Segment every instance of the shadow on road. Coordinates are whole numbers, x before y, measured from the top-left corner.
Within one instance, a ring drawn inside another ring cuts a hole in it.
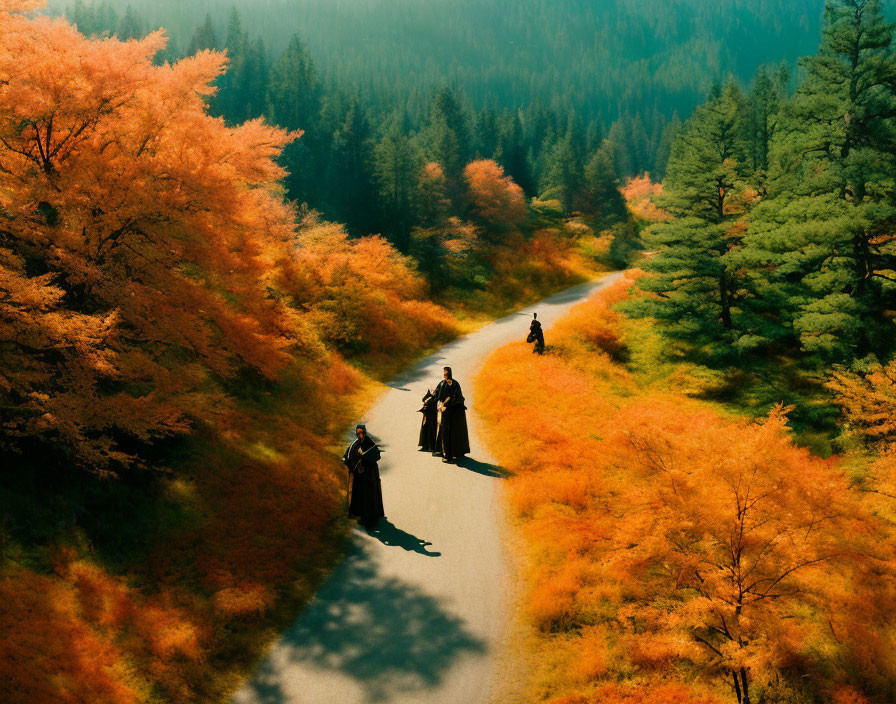
[[[290,700],[316,704],[328,701],[323,691],[315,691],[311,679],[302,679],[308,667],[324,674],[334,671],[355,681],[363,689],[367,703],[385,702],[404,692],[419,692],[424,699],[427,690],[436,689],[456,660],[464,656],[485,653],[485,643],[466,630],[464,622],[446,610],[439,600],[394,577],[384,577],[363,547],[357,547],[331,578],[296,624],[287,632],[271,654],[260,666],[254,677],[233,700],[241,704],[284,704]],[[396,534],[408,534],[393,527]]]
[[[513,472],[497,465],[487,463],[468,457],[464,457],[456,461],[457,466],[464,468],[472,472],[486,476],[505,479],[513,476]]]
[[[374,537],[386,546],[391,546],[400,547],[407,551],[411,551],[426,556],[437,557],[441,555],[441,552],[434,552],[427,549],[432,543],[419,538],[394,526],[391,522],[382,518],[374,530],[369,531],[369,534]]]

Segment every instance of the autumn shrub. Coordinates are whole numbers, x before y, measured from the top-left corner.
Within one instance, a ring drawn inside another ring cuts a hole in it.
[[[652,182],[648,174],[632,178],[620,189],[627,202],[630,211],[638,218],[644,222],[649,223],[667,221],[671,219],[671,215],[656,205],[656,198],[662,194],[662,184]]]
[[[863,697],[880,698],[896,684],[896,671],[888,655],[894,633],[883,625],[894,608],[891,528],[854,490],[838,461],[821,459],[794,445],[781,406],[760,422],[722,416],[715,407],[668,389],[645,386],[621,364],[628,356],[627,322],[612,306],[625,299],[635,273],[579,306],[546,332],[551,352],[535,358],[522,343],[496,350],[476,381],[476,393],[490,444],[502,465],[513,473],[505,494],[524,538],[527,553],[525,615],[536,639],[531,701],[787,701],[794,696],[822,696],[851,687]]]
[[[0,625],[7,636],[0,640],[0,697],[7,702],[58,702],[62,704],[79,704],[83,702],[112,702],[127,704],[145,701],[146,692],[142,690],[139,680],[128,676],[127,662],[122,651],[102,628],[96,628],[90,616],[82,612],[76,588],[57,579],[21,569],[7,572],[0,579],[0,593],[4,606],[0,611]]]
[[[842,409],[848,429],[873,442],[892,443],[896,436],[896,360],[884,365],[874,361],[865,371],[857,372],[846,369],[835,369],[827,386],[835,392],[837,403]]]
[[[291,258],[283,267],[281,285],[289,297],[290,307],[306,316],[313,337],[318,339],[329,349],[335,349],[352,358],[380,361],[390,358],[398,360],[406,359],[440,341],[445,341],[457,333],[452,318],[444,308],[428,301],[425,283],[408,258],[400,254],[380,236],[350,239],[341,225],[321,222],[309,215],[299,228]]]

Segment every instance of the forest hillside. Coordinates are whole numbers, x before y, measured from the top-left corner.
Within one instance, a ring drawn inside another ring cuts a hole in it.
[[[280,161],[286,149],[311,135],[253,119],[233,125],[208,113],[227,59],[206,49],[173,64],[153,61],[167,44],[162,32],[127,41],[86,37],[67,21],[29,12],[41,3],[12,0],[0,4],[0,460],[0,630],[15,637],[0,640],[0,700],[14,702],[219,702],[234,689],[266,646],[311,596],[343,549],[348,524],[342,516],[345,472],[334,449],[347,425],[377,394],[377,381],[492,314],[593,276],[626,258],[636,244],[636,224],[627,214],[611,170],[596,170],[573,194],[582,209],[569,219],[557,200],[531,201],[494,160],[465,160],[449,182],[448,164],[413,156],[397,185],[383,175],[377,183],[400,200],[409,198],[417,217],[394,243],[377,234],[360,238],[285,197],[290,173]],[[389,158],[404,159],[400,140]]]
[[[528,196],[543,195],[587,161],[605,140],[617,175],[630,178],[648,171],[656,181],[663,176],[672,141],[682,121],[714,86],[732,76],[747,83],[761,66],[788,86],[797,59],[816,50],[820,34],[823,0],[740,0],[736,3],[609,0],[528,0],[510,5],[492,0],[331,2],[327,0],[203,0],[196,2],[121,0],[53,0],[51,11],[64,14],[85,34],[137,38],[164,26],[171,40],[155,61],[173,60],[206,49],[226,50],[231,62],[210,111],[234,123],[261,116],[284,128],[306,130],[306,140],[289,148],[283,158],[291,168],[288,195],[347,225],[354,232],[391,234],[416,218],[408,204],[386,200],[375,175],[388,167],[383,158],[399,138],[407,157],[438,152],[442,160],[463,163],[477,157],[496,160]]]

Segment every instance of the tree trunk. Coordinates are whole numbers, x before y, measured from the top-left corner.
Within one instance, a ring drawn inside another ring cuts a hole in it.
[[[730,298],[727,286],[727,271],[723,268],[719,278],[719,287],[721,310],[721,321],[724,327],[729,330],[732,328],[732,324],[730,308]]]
[[[855,293],[856,297],[860,298],[865,294],[870,277],[872,267],[871,260],[871,253],[867,235],[863,232],[856,235],[853,242],[853,252],[856,283]]]
[[[742,704],[751,704],[750,696],[749,695],[748,682],[746,669],[742,667],[740,671],[742,695]]]
[[[742,694],[740,685],[737,673],[733,669],[731,671],[732,678],[738,704],[742,704]]]

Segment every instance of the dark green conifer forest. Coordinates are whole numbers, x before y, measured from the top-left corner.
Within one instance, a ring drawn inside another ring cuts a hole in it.
[[[438,161],[456,192],[463,166],[475,157],[495,159],[529,196],[551,194],[569,214],[586,181],[586,167],[603,147],[605,166],[619,179],[647,172],[661,180],[679,126],[714,86],[731,76],[746,83],[761,64],[771,63],[768,80],[786,80],[795,61],[818,46],[822,0],[748,0],[732,4],[695,0],[669,4],[660,0],[534,0],[510,5],[492,0],[420,3],[412,0],[336,3],[325,0],[203,0],[199,2],[99,0],[52,3],[87,35],[137,36],[163,26],[171,39],[159,62],[214,48],[228,50],[230,69],[221,79],[211,109],[233,124],[261,116],[278,125],[306,131],[303,139],[288,148],[284,159],[290,172],[288,196],[348,225],[353,233],[382,232],[406,252],[412,227],[423,224],[415,171],[426,161]]]
[[[896,131],[896,59],[893,54],[894,31],[881,0],[840,0],[828,3],[821,45],[816,54],[800,60],[796,87],[791,95],[787,73],[760,70],[747,87],[732,81],[712,93],[685,123],[673,145],[664,182],[663,204],[675,218],[654,228],[648,237],[659,253],[645,266],[655,274],[644,281],[641,288],[654,294],[632,305],[638,313],[662,320],[668,333],[701,348],[708,358],[733,360],[748,353],[800,350],[818,363],[844,363],[870,356],[887,357],[893,349],[891,312],[896,304],[896,252],[892,230],[896,217],[893,165]]]

